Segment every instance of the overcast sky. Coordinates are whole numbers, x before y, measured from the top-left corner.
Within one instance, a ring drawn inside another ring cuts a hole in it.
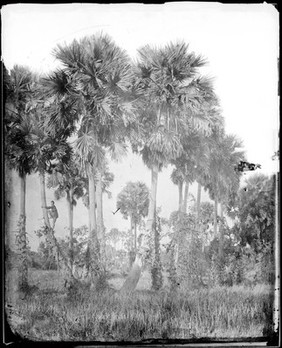
[[[278,13],[271,4],[229,4],[181,2],[161,5],[127,4],[112,5],[90,4],[20,4],[6,5],[2,7],[2,59],[7,68],[11,69],[14,64],[21,64],[41,73],[47,73],[58,65],[51,53],[53,48],[60,43],[67,43],[75,39],[101,31],[110,35],[116,43],[127,51],[131,57],[135,57],[138,48],[146,44],[161,45],[177,40],[183,40],[189,44],[190,50],[207,58],[209,64],[202,72],[214,78],[215,90],[220,100],[227,132],[235,134],[243,141],[248,161],[262,164],[261,172],[269,174],[276,170],[278,163],[270,159],[278,147],[278,126],[279,110],[277,93],[278,81],[277,61],[279,54],[279,22]],[[115,207],[117,194],[127,181],[141,180],[150,185],[150,173],[143,165],[139,157],[131,157],[118,164],[113,164],[112,169],[115,175],[115,183],[112,187],[113,196],[111,200],[105,199],[105,223],[107,228],[118,227],[123,228],[128,225],[118,214],[114,216],[111,212]],[[158,191],[158,205],[162,206],[162,215],[169,217],[170,212],[177,209],[177,188],[168,180],[172,168],[168,168],[160,176]],[[27,225],[30,230],[38,226],[41,216],[38,192],[38,178],[33,176],[29,178],[28,209],[34,213],[28,215]],[[88,222],[86,210],[78,206],[75,217],[75,227]],[[63,216],[67,216],[64,201],[57,203],[61,217],[58,222],[58,228],[61,232],[67,224]],[[53,199],[53,194],[49,191],[47,199]]]

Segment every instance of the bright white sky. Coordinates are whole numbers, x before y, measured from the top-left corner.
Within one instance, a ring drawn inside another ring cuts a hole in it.
[[[20,4],[6,5],[2,7],[2,59],[9,70],[16,64],[26,65],[42,74],[48,72],[58,66],[51,53],[57,44],[66,42],[101,31],[109,34],[117,44],[126,50],[131,57],[135,57],[137,49],[145,44],[162,45],[170,41],[183,40],[188,43],[191,50],[206,57],[209,63],[203,73],[215,78],[215,90],[220,99],[227,133],[233,133],[243,140],[248,160],[262,165],[262,172],[269,174],[277,169],[278,163],[270,159],[278,148],[279,108],[277,92],[278,87],[279,27],[278,13],[271,4],[231,4],[180,2],[161,5],[127,4]],[[115,183],[112,188],[113,198],[105,201],[105,223],[107,228],[127,226],[127,222],[110,213],[115,208],[116,196],[127,181],[141,180],[150,185],[150,172],[145,169],[138,158],[133,158],[114,165],[112,169],[116,177]],[[170,169],[161,173],[158,191],[158,204],[163,207],[163,215],[168,217],[170,212],[177,209],[177,188],[169,182]],[[75,226],[80,226],[88,221],[82,210],[78,208],[79,213],[75,218]],[[37,178],[32,178],[29,195],[36,194]],[[64,202],[58,202],[57,207],[65,214]],[[28,222],[31,229],[35,226],[34,220]],[[58,226],[63,229],[66,224],[58,221]],[[37,209],[34,202],[32,209]],[[34,200],[30,195],[30,201]]]

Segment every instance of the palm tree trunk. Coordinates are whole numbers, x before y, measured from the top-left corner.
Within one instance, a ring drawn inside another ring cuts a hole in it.
[[[18,225],[19,229],[18,238],[18,248],[20,258],[19,271],[19,287],[22,289],[27,289],[28,285],[28,271],[27,254],[27,250],[26,227],[26,175],[20,175],[20,215]]]
[[[66,192],[67,196],[68,207],[69,223],[70,241],[70,247],[69,245],[70,251],[70,265],[72,272],[73,270],[74,257],[73,242],[73,206],[72,202],[73,198],[73,194],[72,190],[70,190]]]
[[[220,217],[221,219],[219,229],[220,234],[219,247],[219,254],[220,260],[222,260],[223,254],[224,238],[223,231],[224,233],[223,226],[223,205],[221,202],[220,206],[221,210],[220,208]]]
[[[199,229],[200,221],[200,215],[201,199],[201,185],[202,184],[198,183],[197,196],[197,229]]]
[[[152,283],[152,287],[155,289],[159,289],[162,285],[162,279],[160,259],[159,232],[156,219],[157,218],[156,213],[156,200],[157,194],[158,174],[159,170],[157,165],[153,165],[151,171],[151,190],[149,198],[149,211],[147,224],[146,228],[153,236],[153,242],[154,240],[153,249],[153,257],[154,259],[151,271]],[[181,200],[182,198],[182,190],[181,192]],[[183,202],[181,201],[180,205]]]
[[[94,173],[90,173],[88,177],[89,187],[89,211],[90,217],[89,215],[90,229],[90,238],[95,240],[97,237],[97,229],[96,210],[96,201],[95,188]]]
[[[150,233],[153,233],[153,226],[155,217],[156,203],[157,190],[158,176],[158,167],[157,165],[153,165],[151,171],[151,188],[149,198],[148,218],[147,220],[146,229],[148,231],[150,231]]]
[[[130,215],[130,239],[129,262],[129,267],[131,268],[135,260],[136,255],[136,251],[134,247],[134,223],[132,215]]]
[[[179,202],[178,211],[180,212],[182,211],[183,197],[183,183],[182,181],[178,183],[179,200]]]
[[[215,196],[214,201],[214,237],[217,237],[217,230],[218,230],[217,226],[217,222],[218,208],[218,200],[217,196]]]
[[[45,225],[48,229],[49,230],[51,230],[50,220],[49,219],[48,212],[46,208],[47,204],[45,186],[45,176],[44,172],[39,172],[40,183],[41,199],[41,203],[43,212],[43,216]]]
[[[134,250],[136,254],[137,252],[137,224],[135,221],[134,226]]]
[[[189,183],[187,182],[185,182],[184,192],[183,205],[183,212],[186,213],[187,213],[188,196],[189,190]]]
[[[17,230],[19,212],[18,181],[18,175],[15,170],[11,170],[7,165],[7,161],[5,159],[5,193],[4,198],[5,226],[5,250],[7,258],[7,262],[5,262],[5,269],[6,267],[5,280],[6,286],[5,297],[6,305],[11,305],[7,309],[9,318],[11,318],[11,324],[13,314],[12,307],[14,307],[19,298],[19,269],[20,259],[18,255],[15,230]]]
[[[158,218],[156,213],[155,211],[154,232],[154,259],[151,271],[152,279],[152,286],[153,290],[158,290],[162,287],[163,283],[163,280],[161,268],[160,247],[160,238],[161,226]]]
[[[104,229],[103,220],[102,201],[102,174],[100,170],[98,170],[97,173],[97,178],[96,193],[97,213],[97,235],[101,249],[101,256],[104,255],[105,244],[104,237]]]
[[[99,276],[100,270],[100,253],[99,242],[97,234],[96,206],[96,199],[95,186],[94,173],[92,172],[88,174],[89,190],[89,203],[90,225],[89,238],[88,242],[89,258],[89,262],[88,269],[90,269],[90,274],[91,280],[94,284]]]

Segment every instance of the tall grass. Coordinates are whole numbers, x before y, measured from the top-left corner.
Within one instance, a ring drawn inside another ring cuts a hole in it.
[[[86,289],[82,290],[72,297],[68,297],[55,290],[44,291],[40,290],[30,298],[17,305],[18,316],[24,320],[14,325],[14,329],[21,335],[33,340],[93,341],[137,341],[151,338],[188,339],[196,337],[206,337],[215,338],[222,337],[231,338],[263,336],[263,331],[267,326],[271,317],[273,297],[269,288],[265,287],[246,288],[237,286],[232,288],[222,287],[192,291],[187,291],[180,289],[177,293],[171,294],[165,291],[155,292],[147,290],[138,290],[129,297],[123,296],[117,292],[109,290],[98,293],[94,293]]]

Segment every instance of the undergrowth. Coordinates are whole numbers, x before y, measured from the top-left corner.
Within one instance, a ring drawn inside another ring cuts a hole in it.
[[[40,289],[31,297],[16,306],[18,318],[22,318],[21,322],[14,321],[12,325],[15,331],[23,337],[35,340],[76,341],[138,341],[151,338],[174,339],[186,339],[203,337],[218,338],[260,337],[266,333],[271,323],[273,296],[270,288],[259,286],[252,288],[238,287],[221,287],[191,291],[180,290],[176,293],[171,294],[164,290],[157,292],[146,290],[137,290],[130,296],[123,296],[116,291],[108,289],[98,293],[88,288],[81,290],[79,296],[69,297],[61,291],[51,289],[47,290]]]

